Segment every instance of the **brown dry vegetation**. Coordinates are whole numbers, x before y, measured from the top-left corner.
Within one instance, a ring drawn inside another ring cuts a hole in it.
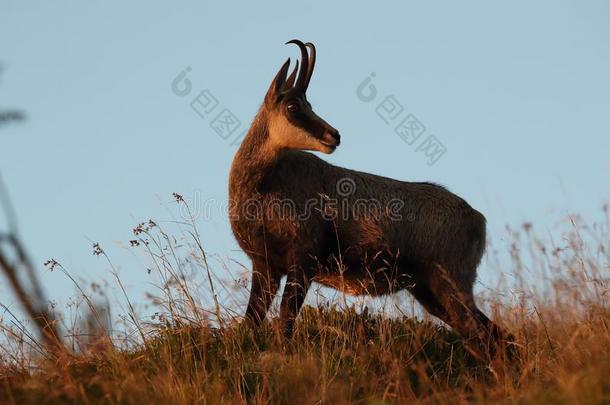
[[[518,359],[483,364],[470,357],[459,337],[429,317],[391,316],[356,305],[324,305],[305,308],[299,319],[296,336],[289,343],[281,340],[275,320],[254,332],[241,325],[229,306],[239,285],[222,284],[210,270],[193,221],[176,240],[154,222],[138,225],[131,245],[148,253],[152,272],[160,278],[160,294],[154,298],[160,312],[153,323],[142,320],[128,302],[126,318],[135,334],[130,338],[103,335],[95,342],[84,342],[74,330],[67,340],[70,351],[41,351],[21,329],[2,324],[10,350],[4,350],[0,372],[0,401],[8,403],[143,403],[456,403],[468,402],[549,403],[610,403],[610,289],[609,264],[610,223],[606,207],[601,221],[588,226],[572,217],[554,241],[543,241],[528,223],[518,230],[508,230],[509,244],[488,249],[487,267],[494,268],[495,251],[507,251],[510,263],[498,260],[511,279],[479,297],[487,312],[516,336],[520,354]],[[207,291],[205,310],[195,283],[186,273],[181,248],[199,271]],[[70,275],[59,263],[49,262],[61,276]],[[107,259],[106,254],[98,244],[94,253]],[[91,300],[86,300],[92,311],[97,311]]]

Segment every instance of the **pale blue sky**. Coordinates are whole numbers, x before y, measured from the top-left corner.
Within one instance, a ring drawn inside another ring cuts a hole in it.
[[[317,113],[342,132],[343,142],[335,154],[323,157],[336,164],[406,180],[430,180],[448,186],[487,216],[491,237],[502,238],[504,225],[531,221],[544,227],[570,211],[594,217],[609,196],[610,134],[610,3],[602,1],[420,2],[371,3],[301,2],[211,2],[37,2],[0,0],[0,61],[5,66],[0,81],[0,106],[26,109],[28,122],[0,128],[0,169],[17,207],[22,234],[38,264],[53,256],[75,274],[94,279],[108,276],[106,264],[91,255],[91,240],[100,242],[111,255],[136,301],[142,298],[142,287],[147,280],[144,267],[113,242],[130,240],[133,225],[148,218],[169,219],[172,191],[202,200],[226,200],[228,171],[236,148],[218,136],[188,105],[200,90],[208,89],[243,122],[240,131],[249,125],[274,74],[288,56],[297,57],[296,49],[282,44],[293,37],[315,42],[319,57],[308,95]],[[393,95],[447,147],[447,152],[434,166],[427,166],[425,157],[403,141],[374,113],[377,100],[367,105],[356,97],[356,87],[373,71],[380,96]],[[242,261],[225,216],[217,209],[212,217],[198,219],[205,247],[213,254]],[[63,299],[75,291],[63,276],[41,270],[50,298]],[[188,65],[194,93],[181,99],[171,91],[171,81]],[[12,301],[3,293],[2,302]]]

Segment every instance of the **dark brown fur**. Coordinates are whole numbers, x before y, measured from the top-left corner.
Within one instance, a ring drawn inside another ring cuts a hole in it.
[[[405,182],[334,166],[312,154],[291,145],[292,127],[286,126],[286,143],[276,141],[279,134],[270,134],[278,115],[285,114],[286,103],[297,97],[303,105],[297,120],[289,116],[291,125],[318,129],[316,134],[307,129],[313,139],[332,139],[324,134],[331,133],[338,143],[338,132],[313,113],[304,93],[285,88],[286,63],[274,80],[256,117],[233,162],[229,185],[231,226],[239,244],[252,260],[253,270],[251,294],[246,314],[247,319],[257,325],[263,320],[276,293],[282,276],[288,276],[281,304],[281,320],[286,334],[291,336],[294,323],[311,282],[315,281],[350,294],[380,295],[408,289],[427,310],[450,325],[466,338],[487,339],[491,334],[498,340],[503,334],[475,305],[472,291],[478,265],[485,249],[486,227],[484,216],[455,194],[436,184]],[[377,209],[358,214],[356,208],[358,201],[375,201]],[[394,202],[402,201],[402,207],[391,214],[385,209]],[[337,187],[347,181],[352,189],[346,192]],[[284,210],[281,205],[290,200],[292,210]],[[326,145],[317,150],[329,152]]]

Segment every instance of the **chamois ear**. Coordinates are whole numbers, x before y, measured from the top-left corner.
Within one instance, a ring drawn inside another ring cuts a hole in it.
[[[297,59],[296,63],[295,68],[287,79],[284,85],[284,90],[287,90],[293,87],[297,76],[299,66],[299,62]]]
[[[278,95],[280,94],[286,80],[287,73],[290,63],[290,57],[282,66],[276,75],[271,84],[269,88],[265,97],[265,103],[274,103]]]

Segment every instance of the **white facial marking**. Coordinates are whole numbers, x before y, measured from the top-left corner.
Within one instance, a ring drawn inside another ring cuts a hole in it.
[[[304,130],[294,125],[281,113],[273,112],[269,119],[269,133],[268,146],[272,149],[285,149],[308,150],[319,151],[325,153],[329,153],[335,149],[324,145],[321,142],[310,135]]]

